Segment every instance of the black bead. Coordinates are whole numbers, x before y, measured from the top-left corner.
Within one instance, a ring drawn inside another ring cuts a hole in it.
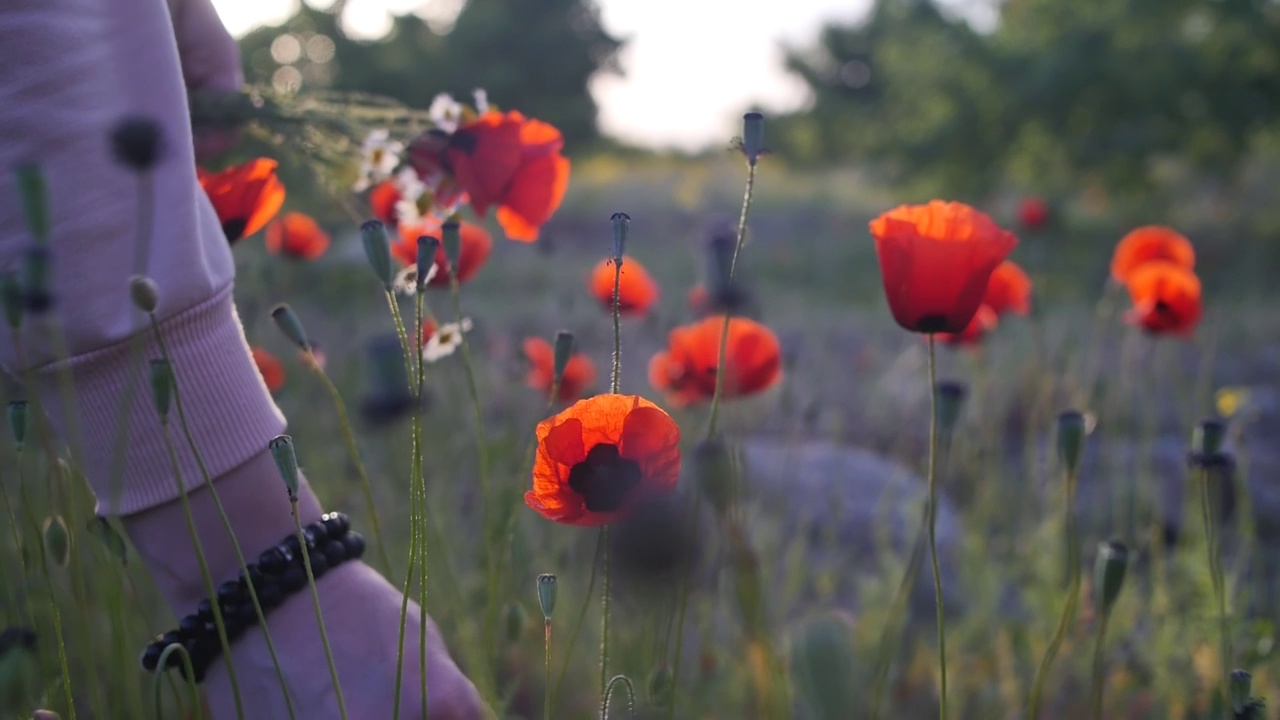
[[[347,560],[352,560],[360,558],[363,554],[365,550],[365,542],[362,536],[356,532],[350,532],[344,536],[342,541],[346,549]]]
[[[185,638],[189,638],[201,631],[204,626],[204,622],[195,614],[185,616],[179,623],[178,632]]]
[[[262,572],[256,564],[248,564],[245,570],[242,570],[239,575],[241,583],[247,587],[250,583],[255,589],[261,589],[264,577]]]
[[[291,535],[280,543],[279,548],[283,548],[288,556],[296,557],[301,550],[301,542],[296,535]]]
[[[277,575],[285,571],[288,565],[288,559],[278,547],[269,549],[260,555],[257,564],[262,573],[267,574]]]
[[[323,547],[323,553],[328,562],[331,567],[337,566],[346,560],[346,549],[341,541],[334,539],[326,542]]]
[[[309,556],[313,578],[317,579],[321,578],[329,569],[329,564],[323,552],[319,551],[313,551]]]
[[[307,577],[304,568],[298,565],[291,565],[282,576],[280,582],[282,588],[285,594],[291,594],[307,585]]]
[[[206,598],[200,601],[197,606],[197,613],[198,618],[206,622],[211,622],[214,618],[212,602]]]
[[[245,594],[240,584],[239,580],[231,580],[225,582],[218,586],[217,591],[217,597],[219,604],[224,606],[236,603],[243,599]]]
[[[247,627],[257,625],[258,621],[257,612],[252,603],[253,602],[246,602],[236,607],[233,616],[236,621]]]
[[[158,637],[156,641],[163,648],[175,643],[182,643],[184,639],[177,631],[171,630]]]
[[[239,638],[244,633],[246,626],[239,618],[238,609],[230,613],[224,614],[224,625],[229,643]]]
[[[318,529],[310,525],[303,529],[303,536],[309,549],[316,547],[327,539],[327,535],[322,524]]]
[[[277,582],[272,582],[263,586],[259,591],[259,600],[262,607],[265,612],[278,606],[284,601],[285,595],[283,590]]]
[[[163,647],[156,643],[152,643],[145,648],[140,658],[140,662],[144,670],[148,672],[154,672],[158,666],[159,659],[163,651]]]
[[[322,516],[322,521],[328,530],[330,538],[339,538],[347,533],[350,529],[350,524],[349,519],[345,514],[334,512]]]

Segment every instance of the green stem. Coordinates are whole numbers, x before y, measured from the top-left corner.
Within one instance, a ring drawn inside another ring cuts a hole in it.
[[[894,641],[898,638],[898,626],[906,610],[909,594],[914,585],[924,553],[927,537],[927,508],[925,508],[918,531],[912,546],[905,570],[896,590],[878,646],[870,715],[871,720],[876,720],[880,714],[889,667],[893,656]]]
[[[609,632],[611,581],[610,552],[608,546],[609,525],[601,526],[599,538],[599,542],[605,546],[603,554],[603,576],[601,602],[601,629],[600,674],[601,712],[603,718],[607,710],[607,696],[608,676],[607,672],[609,655]]]
[[[415,339],[417,351],[415,355],[416,378],[414,386],[415,400],[415,409],[412,422],[412,467],[414,476],[412,482],[419,486],[419,507],[425,508],[427,491],[423,463],[421,408],[420,400],[422,395],[425,377],[425,361],[422,354],[422,335],[424,302],[423,291],[415,293]],[[424,616],[419,623],[419,647],[421,710],[422,720],[426,720],[428,715],[427,671],[426,649],[427,645],[427,623]],[[427,551],[424,532],[416,532],[419,561],[421,565],[418,602],[421,615],[426,616],[427,598]]]
[[[566,647],[565,656],[557,679],[553,700],[558,700],[561,695],[568,668],[576,643],[586,619],[587,613],[590,606],[598,567],[600,564],[602,552],[604,548],[602,533],[598,538],[592,564],[592,571],[590,575],[587,589],[579,615]]]
[[[731,314],[726,310],[720,341],[714,391],[711,404],[707,435],[708,439],[715,435],[722,397],[726,360],[726,353]],[[756,171],[756,164],[749,161],[743,201],[740,214],[734,251],[730,266],[729,281],[734,279],[740,253],[744,244],[748,214],[753,194]]]
[[[1227,710],[1227,716],[1230,717],[1230,682],[1231,652],[1229,630],[1225,598],[1225,584],[1220,562],[1216,524],[1213,515],[1209,487],[1210,475],[1207,469],[1199,469],[1200,499],[1205,536],[1206,553],[1218,614],[1219,623],[1220,661],[1223,685],[1222,689],[1224,706]]]
[[[675,720],[676,693],[682,656],[685,619],[692,586],[692,576],[694,563],[690,563],[681,584],[679,605],[677,610],[675,647],[671,662],[672,666],[672,684],[668,700],[667,715],[668,720]],[[698,527],[701,513],[702,493],[695,493],[694,498],[690,537],[698,537]]]
[[[1075,472],[1067,471],[1065,481],[1065,515],[1069,581],[1068,596],[1056,630],[1037,669],[1028,703],[1028,720],[1036,720],[1042,699],[1043,685],[1053,662],[1064,641],[1071,624],[1075,619],[1081,582],[1081,574],[1077,525],[1075,509],[1075,500],[1077,477]]]
[[[49,569],[44,543],[41,540],[38,544],[38,553],[42,574],[46,582],[46,587],[49,594],[49,607],[52,613],[58,657],[68,716],[71,720],[75,720],[76,714],[68,659],[65,648],[65,642],[60,613],[55,595],[55,589]],[[23,447],[19,446],[16,450],[15,462],[18,469],[18,481],[22,504],[26,518],[37,538],[40,538],[40,524],[26,499],[24,478]]]
[[[618,394],[620,386],[621,360],[621,352],[620,339],[621,335],[620,320],[620,281],[623,259],[619,257],[614,259],[615,273],[612,300],[612,313],[614,346],[613,350],[610,389],[611,394]]]
[[[418,508],[417,492],[414,485],[410,486],[410,537],[408,561],[402,598],[398,633],[396,674],[395,675],[392,718],[399,718],[400,714],[401,694],[403,679],[403,663],[407,618],[407,607],[415,572],[418,527],[416,523]]]
[[[548,617],[544,622],[544,720],[551,720],[551,648],[552,626],[551,620]]]
[[[936,614],[940,679],[940,697],[939,714],[940,720],[947,720],[947,676],[944,603],[941,577],[936,542],[938,432],[936,380],[936,338],[931,332],[928,336],[929,359],[928,368],[928,376],[931,402],[928,471],[928,513],[927,524],[930,555],[935,591]]]
[[[178,492],[188,532],[191,538],[208,598],[217,598],[216,591],[211,574],[195,524],[187,491],[182,480],[180,467],[166,414],[161,416],[162,433]],[[230,657],[230,644],[226,631],[222,610],[218,602],[213,602],[212,607],[215,624],[222,651],[221,656],[228,673],[229,682],[232,690],[237,716],[241,720],[245,718],[243,703],[234,666]]]
[[[355,467],[368,511],[382,566],[388,574],[388,579],[393,583],[392,566],[368,475],[361,459],[345,404],[337,388],[320,365],[313,352],[309,347],[306,351],[309,366],[319,378],[329,394],[334,405],[348,453]]]
[[[1105,638],[1110,616],[1110,612],[1103,612],[1100,618],[1096,635],[1092,664],[1092,719],[1097,720],[1102,720],[1103,716],[1102,711],[1105,679],[1104,674],[1104,654]]]
[[[347,713],[341,687],[323,617],[310,558],[310,554],[298,514],[296,495],[291,495],[291,510],[305,570],[322,643],[341,718],[347,720]]]

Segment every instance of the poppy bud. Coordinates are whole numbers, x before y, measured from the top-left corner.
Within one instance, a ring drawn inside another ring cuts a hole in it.
[[[659,706],[666,705],[669,701],[670,695],[673,689],[673,678],[672,671],[664,661],[650,674],[647,685],[649,697],[652,703]]]
[[[55,514],[45,519],[42,528],[42,535],[45,548],[48,557],[58,568],[64,568],[68,565],[71,548],[71,537],[65,522],[61,516]]]
[[[436,253],[440,245],[440,239],[428,236],[420,236],[417,240],[416,268],[419,270],[415,272],[415,283],[418,293],[423,291],[429,279],[429,270],[434,267]]]
[[[25,310],[33,314],[39,314],[48,310],[52,305],[53,300],[49,285],[51,254],[46,244],[35,244],[28,247],[24,254],[23,275],[23,302]]]
[[[708,244],[709,250],[708,286],[713,298],[722,297],[729,291],[733,284],[733,259],[737,242],[736,232],[732,227],[725,226],[715,231]]]
[[[1251,688],[1251,674],[1241,669],[1231,670],[1229,689],[1231,707],[1234,713],[1242,713],[1250,702]]]
[[[376,276],[382,283],[385,290],[392,290],[394,279],[389,241],[385,226],[380,220],[368,220],[360,226],[362,242],[369,263]]]
[[[611,222],[613,231],[612,248],[612,258],[616,264],[622,264],[625,252],[629,231],[630,217],[626,213],[618,212],[611,215]]]
[[[98,539],[113,557],[120,561],[122,565],[127,563],[127,545],[121,535],[106,517],[96,516],[88,524],[87,529],[91,535]]]
[[[116,124],[110,134],[111,146],[117,162],[138,172],[144,172],[152,168],[158,161],[163,153],[162,133],[160,125],[153,119],[145,116],[127,117]]]
[[[300,320],[288,304],[279,304],[272,309],[271,316],[277,327],[284,336],[304,351],[309,350],[311,346],[304,328]]]
[[[728,446],[719,438],[711,438],[702,442],[693,449],[693,470],[698,487],[718,514],[723,515],[733,504],[735,493],[735,476],[732,457]]]
[[[792,679],[798,695],[817,719],[830,720],[848,717],[849,708],[858,706],[853,679],[856,673],[853,645],[853,625],[850,619],[840,613],[830,613],[807,620],[794,635],[791,642],[790,665]]]
[[[560,382],[567,366],[573,354],[575,342],[574,335],[568,331],[559,331],[556,336],[554,345],[553,364],[553,378],[555,382]]]
[[[133,303],[138,309],[146,313],[153,313],[158,304],[158,289],[156,283],[148,277],[140,275],[130,276],[129,282],[130,296]]]
[[[523,635],[527,620],[527,613],[523,606],[517,602],[512,602],[507,605],[505,613],[505,627],[507,640],[511,643],[517,643]]]
[[[12,272],[6,272],[0,275],[0,301],[3,305],[6,321],[9,327],[14,330],[20,327],[24,311],[24,295],[22,286],[16,274]]]
[[[760,155],[766,152],[764,144],[764,118],[761,112],[747,112],[743,117],[742,151],[751,165],[755,165]]]
[[[1124,543],[1117,541],[1099,543],[1094,570],[1094,583],[1095,605],[1103,615],[1109,613],[1122,588],[1129,560],[1129,551]]]
[[[949,441],[957,422],[967,395],[967,388],[963,383],[955,381],[939,381],[935,387],[936,405],[936,418],[940,434],[945,439],[944,445]]]
[[[296,501],[298,488],[298,464],[291,436],[287,435],[278,435],[269,442],[269,448],[285,485],[291,501]]]
[[[370,340],[368,344],[370,377],[375,393],[389,395],[405,393],[409,387],[408,377],[404,362],[403,350],[397,337],[393,335],[382,335]]]
[[[539,603],[540,608],[546,622],[550,622],[556,604],[557,596],[557,575],[544,573],[538,576],[536,585]]]
[[[1206,419],[1198,424],[1193,432],[1191,449],[1193,458],[1209,458],[1221,452],[1225,442],[1227,425],[1218,419]]]
[[[1069,410],[1061,413],[1058,418],[1057,427],[1057,447],[1059,458],[1068,473],[1074,476],[1077,471],[1082,451],[1084,438],[1087,432],[1087,425],[1085,416],[1081,412],[1074,410]]]
[[[49,220],[47,192],[43,174],[37,165],[25,164],[18,167],[16,171],[16,182],[28,227],[33,237],[40,243],[46,242],[49,234]]]
[[[163,424],[167,422],[172,396],[174,381],[171,363],[165,359],[152,359],[149,364],[150,370],[149,377],[153,402]]]
[[[21,448],[24,443],[27,432],[28,404],[26,400],[15,400],[8,404],[7,414],[12,437],[16,447]]]
[[[456,219],[450,219],[443,224],[441,230],[441,242],[445,252],[446,259],[449,264],[451,278],[456,278],[457,274],[455,269],[460,268],[461,240],[461,225]]]

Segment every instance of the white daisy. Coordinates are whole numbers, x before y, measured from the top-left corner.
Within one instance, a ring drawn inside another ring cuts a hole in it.
[[[441,93],[434,98],[428,110],[428,117],[437,129],[450,134],[456,130],[461,120],[462,106],[451,96],[445,93]]]
[[[423,359],[427,362],[435,362],[454,353],[463,342],[463,333],[471,331],[473,324],[470,318],[463,318],[459,323],[447,323],[439,327],[429,339],[423,350]]]
[[[400,271],[396,276],[393,283],[393,288],[395,292],[404,295],[414,295],[417,291],[417,264],[411,264]],[[434,262],[429,269],[423,282],[424,286],[432,280],[438,273],[439,268]]]
[[[389,131],[385,129],[372,130],[365,139],[362,149],[362,160],[359,177],[352,189],[356,192],[361,192],[375,183],[389,178],[400,161],[400,154],[404,149],[403,143],[391,140]]]
[[[478,114],[483,115],[489,111],[490,107],[486,91],[481,88],[475,88],[473,94],[475,108]]]
[[[419,177],[417,172],[411,167],[406,167],[395,175],[395,184],[401,198],[396,202],[396,209],[398,222],[408,224],[414,224],[422,219],[421,199],[426,192],[427,187]]]

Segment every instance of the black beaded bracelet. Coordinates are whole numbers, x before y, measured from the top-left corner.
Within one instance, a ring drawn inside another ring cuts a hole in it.
[[[236,579],[224,582],[216,589],[216,600],[221,611],[228,641],[233,642],[258,623],[258,615],[248,588],[251,582],[264,617],[284,602],[287,597],[305,588],[308,583],[299,537],[295,532],[260,555],[256,563],[248,563]],[[140,658],[141,666],[148,672],[155,672],[166,647],[175,643],[183,646],[191,660],[195,683],[201,682],[209,665],[218,658],[222,649],[215,621],[212,600],[207,598],[200,601],[195,612],[182,618],[177,628],[157,636],[145,649]],[[337,512],[324,514],[321,519],[304,527],[302,532],[314,577],[318,580],[329,570],[346,561],[361,558],[366,543],[360,534],[351,530],[348,516]],[[166,668],[178,668],[185,678],[186,670],[179,653],[173,652],[166,658]]]

